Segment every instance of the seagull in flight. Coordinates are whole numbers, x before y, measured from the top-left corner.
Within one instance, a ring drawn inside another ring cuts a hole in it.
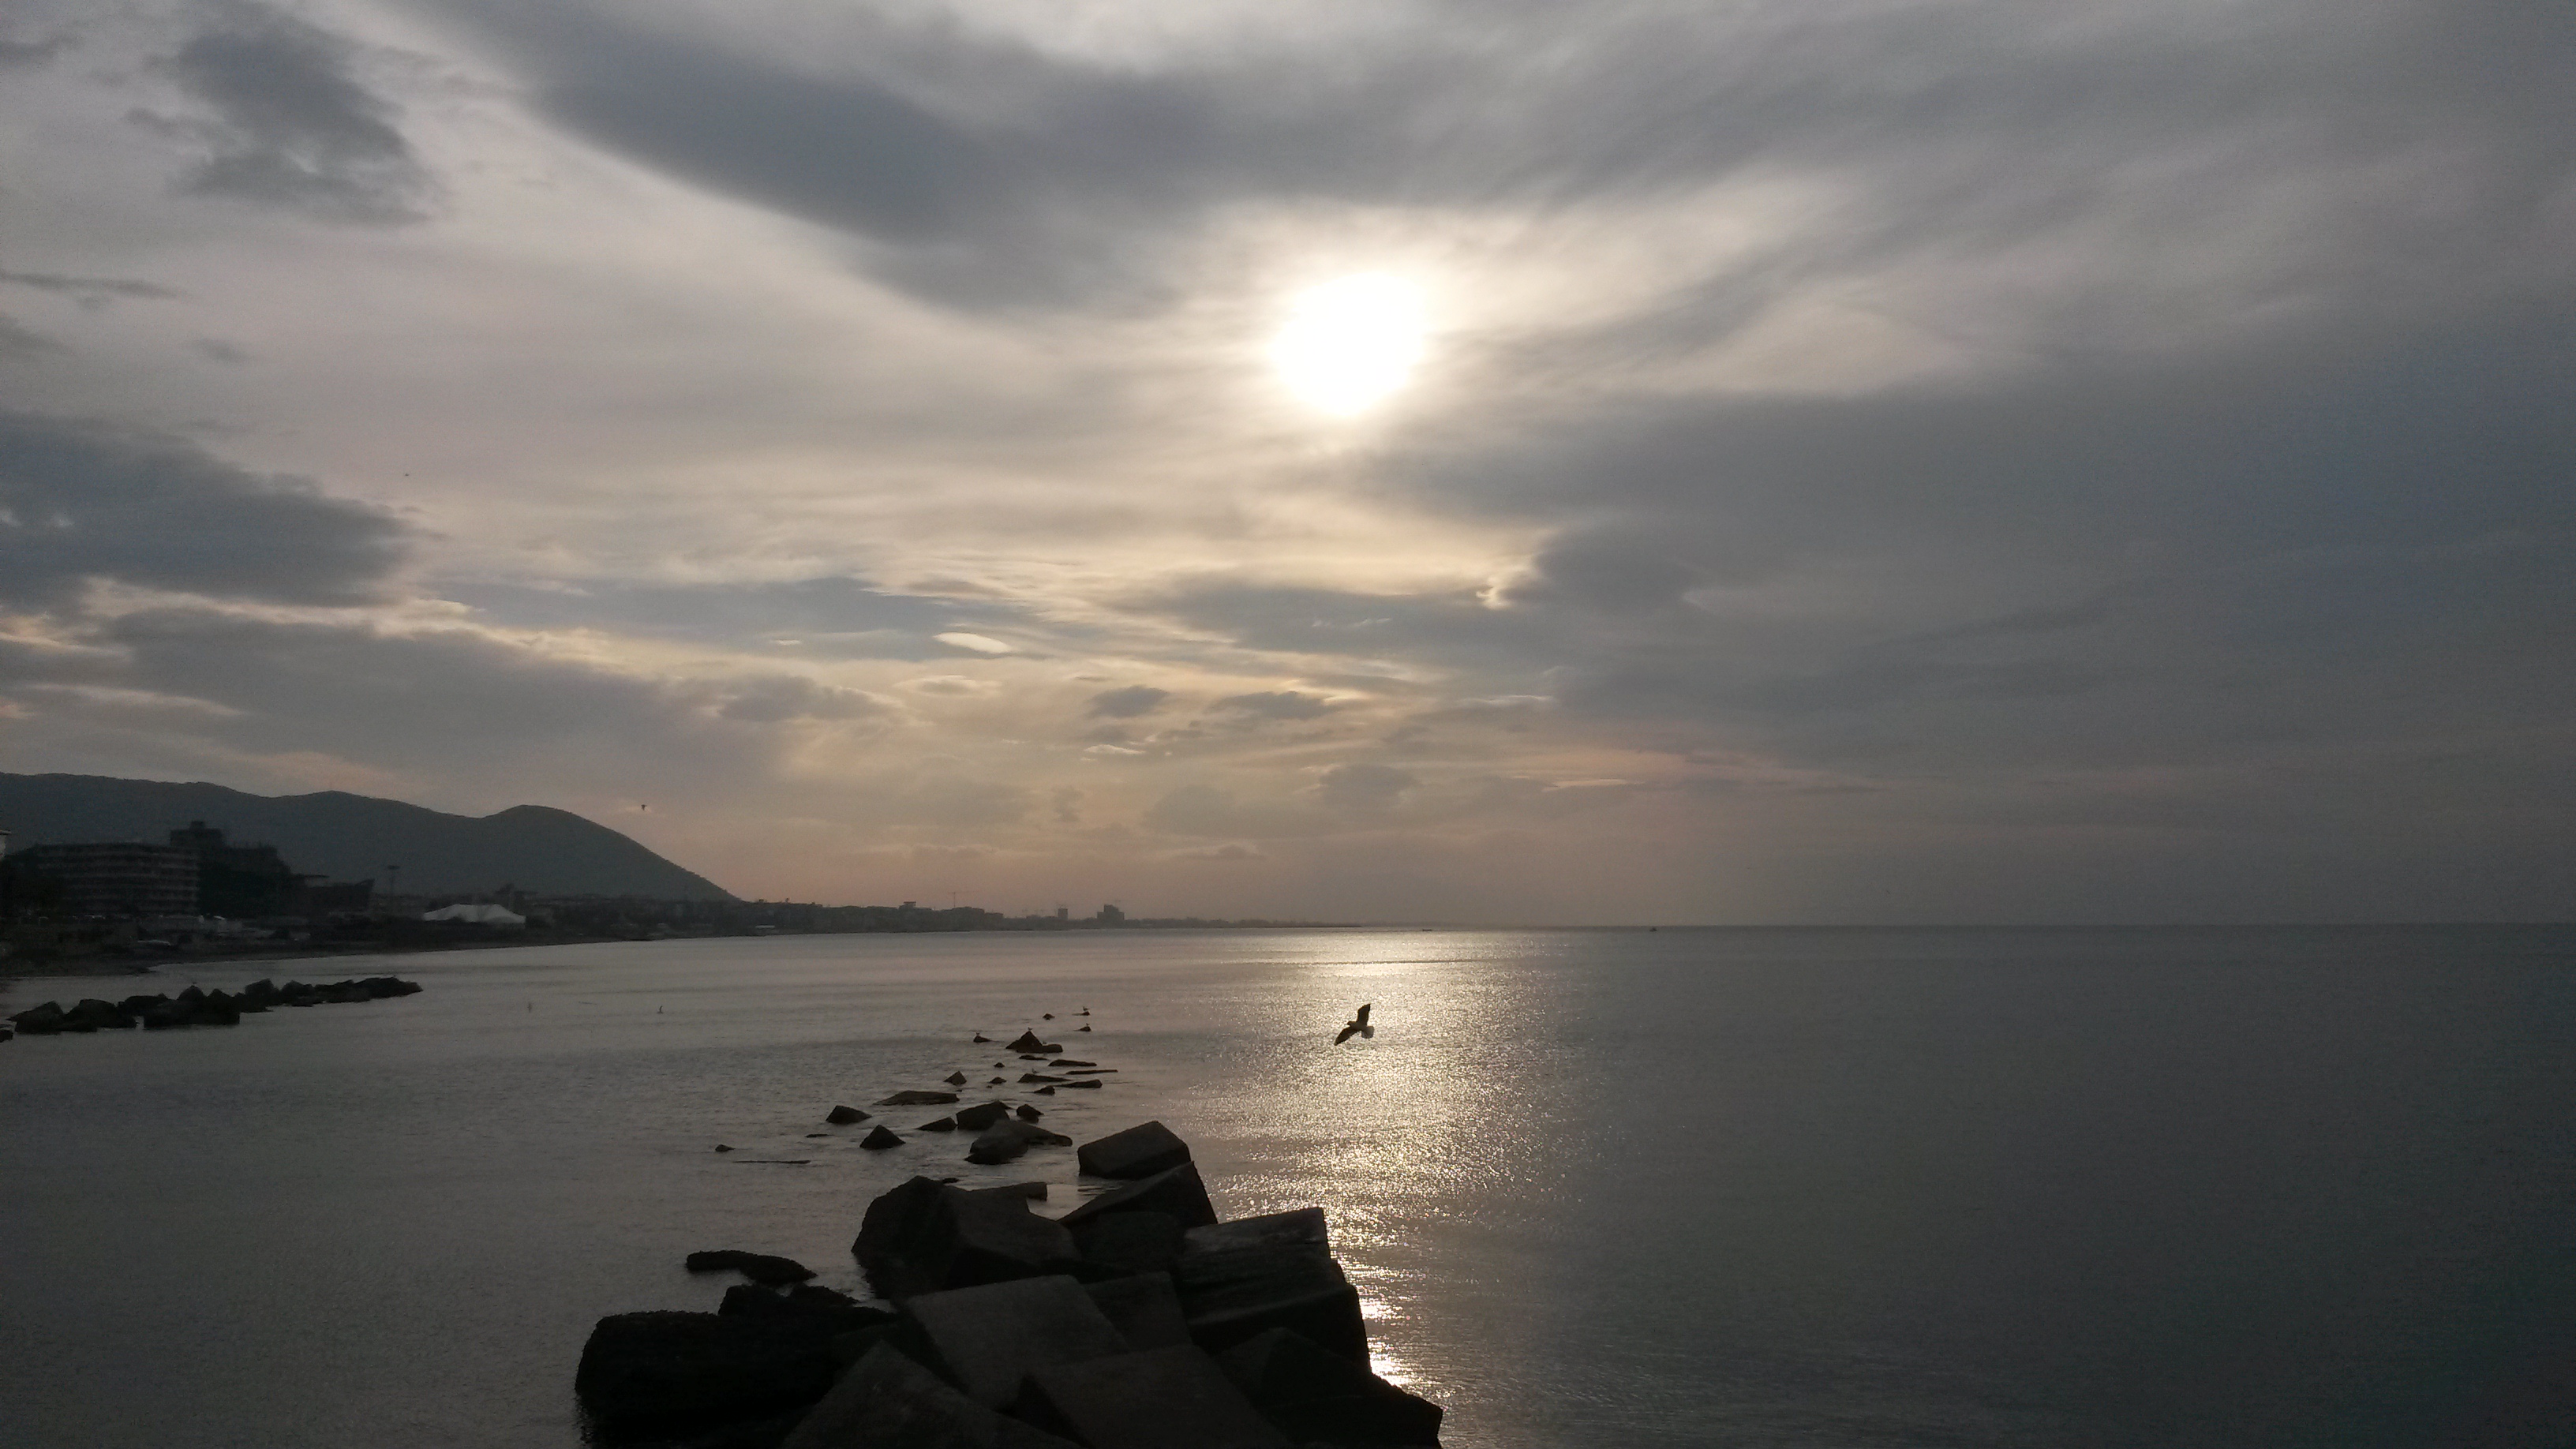
[[[1338,1046],[1356,1034],[1366,1038],[1374,1039],[1374,1027],[1368,1022],[1372,1004],[1363,1004],[1358,1009],[1353,1019],[1342,1028],[1335,1040]]]

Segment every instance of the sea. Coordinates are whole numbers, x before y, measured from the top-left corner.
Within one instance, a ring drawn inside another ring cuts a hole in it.
[[[784,1253],[863,1293],[848,1247],[868,1200],[911,1175],[1049,1183],[1048,1214],[1082,1196],[1069,1150],[975,1168],[959,1135],[908,1131],[940,1113],[869,1105],[899,1090],[1022,1072],[995,1046],[1028,1028],[1111,1071],[1103,1088],[1030,1099],[1077,1141],[1154,1118],[1186,1137],[1226,1216],[1320,1205],[1369,1315],[1378,1372],[1445,1406],[1452,1449],[1705,1446],[2537,1447],[2576,1444],[2576,927],[2377,928],[1114,931],[686,940],[160,970],[159,976],[0,982],[0,1014],[49,999],[397,971],[427,987],[411,998],[259,1014],[236,1028],[24,1038],[0,1045],[0,1444],[98,1449],[577,1449],[573,1370],[591,1324],[611,1312],[714,1308],[727,1279],[683,1271],[696,1248]],[[839,1102],[871,1110],[910,1140],[880,1153],[822,1119]],[[1375,1036],[1332,1040],[1362,1002]]]

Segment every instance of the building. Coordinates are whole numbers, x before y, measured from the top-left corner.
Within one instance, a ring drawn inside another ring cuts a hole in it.
[[[12,857],[59,886],[61,911],[79,916],[192,916],[198,913],[198,856],[186,847],[130,842],[97,843],[43,844],[25,848]]]
[[[192,852],[197,862],[199,908],[206,913],[242,919],[306,913],[305,881],[283,861],[275,846],[266,844],[240,845],[228,843],[223,830],[209,827],[204,820],[193,820],[186,828],[169,832],[168,844]]]

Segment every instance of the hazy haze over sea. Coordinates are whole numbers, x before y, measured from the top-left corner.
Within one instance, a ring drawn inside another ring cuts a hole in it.
[[[1070,1152],[977,1169],[944,1134],[874,1155],[820,1115],[1002,1059],[966,1044],[1058,1013],[1050,1037],[1118,1072],[1104,1089],[1040,1103],[1077,1140],[1154,1116],[1189,1138],[1227,1215],[1321,1202],[1372,1311],[1381,1370],[1448,1406],[1451,1446],[2533,1445],[2566,1428],[2576,1336],[2576,927],[2193,930],[1103,933],[719,940],[402,957],[422,996],[253,1017],[238,1028],[16,1040],[0,1050],[0,1443],[127,1449],[576,1445],[571,1369],[590,1322],[611,1311],[713,1307],[725,1280],[681,1271],[692,1248],[786,1252],[853,1288],[847,1245],[866,1199],[912,1173],[1054,1181],[1053,1214],[1074,1200]],[[144,986],[92,978],[15,982],[0,1010]],[[378,962],[207,969],[204,983],[368,973]],[[1377,1038],[1334,1049],[1330,1032],[1359,1001],[1376,1002]]]

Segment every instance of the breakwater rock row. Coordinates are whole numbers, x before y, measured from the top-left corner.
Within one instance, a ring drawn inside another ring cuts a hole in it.
[[[867,1206],[852,1252],[886,1310],[816,1287],[732,1287],[717,1313],[635,1312],[601,1319],[585,1348],[575,1383],[598,1443],[678,1449],[1306,1449],[1437,1445],[1442,1410],[1375,1375],[1357,1292],[1333,1257],[1322,1207],[1220,1222],[1183,1141],[1155,1122],[1082,1145],[1084,1170],[1118,1181],[1059,1220],[1032,1212],[1036,1183],[975,1189],[915,1176]]]
[[[132,1028],[159,1029],[206,1025],[237,1026],[244,1015],[262,1013],[278,1007],[313,1007],[321,1004],[363,1002],[414,994],[424,989],[417,983],[390,976],[348,980],[317,986],[291,980],[282,987],[264,978],[234,993],[191,986],[175,995],[133,995],[114,1003],[86,998],[67,1009],[52,1000],[8,1018],[20,1032],[33,1036]]]

